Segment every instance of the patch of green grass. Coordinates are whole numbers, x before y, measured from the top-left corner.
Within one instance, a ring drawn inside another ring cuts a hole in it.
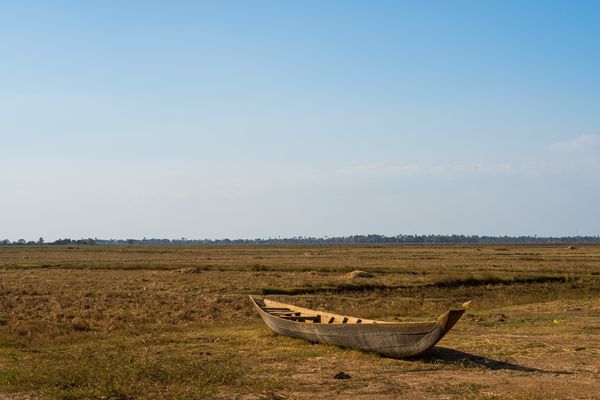
[[[505,278],[494,276],[487,276],[477,277],[473,276],[461,277],[446,277],[434,282],[421,284],[409,285],[392,285],[375,282],[364,282],[352,283],[346,282],[321,285],[323,286],[307,285],[298,287],[286,288],[277,288],[269,287],[261,288],[258,294],[265,295],[296,295],[326,293],[348,293],[381,290],[391,290],[413,288],[447,288],[470,287],[497,285],[508,285],[552,283],[560,283],[571,282],[571,278],[563,276],[554,276],[538,275],[540,276],[522,277],[513,277]]]
[[[489,276],[475,277],[471,276],[465,277],[448,277],[427,285],[428,286],[441,288],[466,287],[496,285],[509,285],[528,284],[551,283],[563,283],[572,281],[571,278],[563,276],[557,276],[537,275],[539,276],[524,277],[504,278],[496,276]]]
[[[580,328],[580,332],[584,334],[599,335],[600,335],[600,326],[585,326]]]
[[[208,352],[191,356],[180,351],[165,351],[165,347],[154,343],[140,346],[130,341],[122,342],[113,340],[80,346],[56,347],[23,354],[17,359],[0,369],[0,386],[10,391],[41,390],[54,397],[65,399],[78,399],[99,398],[122,399],[154,397],[159,387],[171,394],[169,398],[200,398],[211,395],[221,386],[235,387],[245,384],[242,364],[232,353],[222,352]]]

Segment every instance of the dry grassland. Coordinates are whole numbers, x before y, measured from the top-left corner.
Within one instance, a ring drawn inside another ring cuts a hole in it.
[[[271,399],[324,398],[497,399],[600,398],[600,246],[392,246],[296,246],[78,246],[0,247],[0,399]],[[451,306],[473,299],[472,309],[438,345],[424,356],[404,361],[273,335],[255,314],[245,296],[250,293],[263,294],[290,303],[368,318],[395,320],[429,318]],[[375,278],[345,279],[343,274],[356,269],[372,272]],[[349,374],[352,379],[333,379],[340,370]]]

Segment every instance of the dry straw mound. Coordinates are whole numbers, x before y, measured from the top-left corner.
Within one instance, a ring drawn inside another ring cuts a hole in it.
[[[190,274],[203,272],[203,269],[199,267],[188,267],[186,268],[182,268],[174,270],[172,270],[173,273]]]
[[[364,271],[359,270],[355,270],[351,272],[343,276],[347,279],[366,278],[374,278],[375,276],[374,274]]]

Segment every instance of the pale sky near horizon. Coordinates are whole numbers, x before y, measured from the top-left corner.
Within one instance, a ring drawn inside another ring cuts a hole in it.
[[[157,2],[3,1],[0,8],[0,239],[104,238],[243,238],[367,234],[600,235],[600,3],[595,1],[300,1],[189,1]]]

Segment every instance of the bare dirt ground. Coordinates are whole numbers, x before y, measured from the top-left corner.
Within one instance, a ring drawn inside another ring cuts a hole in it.
[[[423,246],[189,246],[41,247],[0,247],[0,399],[197,399],[201,398],[276,399],[353,398],[468,399],[600,399],[600,246]],[[366,353],[315,344],[272,334],[255,314],[246,298],[248,293],[261,294],[294,304],[382,320],[415,320],[433,317],[448,307],[473,299],[470,311],[438,345],[424,356],[404,361]],[[372,273],[373,278],[347,278],[346,273],[358,269]],[[334,379],[341,370],[350,375],[351,379]]]

